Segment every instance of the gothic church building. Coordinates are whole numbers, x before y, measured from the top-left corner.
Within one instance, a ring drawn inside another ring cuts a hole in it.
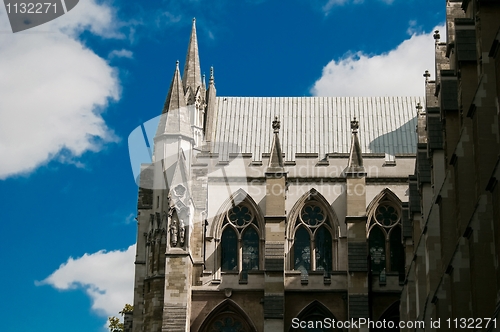
[[[415,132],[417,108],[424,100],[418,97],[228,97],[217,96],[213,68],[207,84],[201,74],[195,23],[194,19],[182,76],[177,63],[154,139],[153,163],[142,165],[139,182],[137,254],[135,264],[134,310],[126,328],[133,332],[194,331],[301,331],[293,327],[293,318],[318,322],[330,317],[339,320],[362,317],[374,320],[399,321],[400,298],[405,276],[404,234],[408,232],[408,176],[414,172],[417,143]],[[347,331],[342,329],[324,327],[314,331]]]

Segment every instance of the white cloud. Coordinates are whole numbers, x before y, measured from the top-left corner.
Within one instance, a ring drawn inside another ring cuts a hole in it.
[[[114,50],[109,53],[108,58],[108,59],[117,58],[127,58],[132,59],[133,57],[133,52],[129,50],[122,49],[120,50]]]
[[[74,37],[78,36],[83,31],[88,30],[94,34],[100,36],[107,38],[124,38],[126,37],[117,30],[123,24],[117,20],[114,8],[102,2],[98,4],[95,0],[82,0],[73,9],[66,14],[54,20],[35,29],[42,31],[50,31],[59,30]]]
[[[326,2],[321,9],[322,9],[326,16],[327,15],[328,15],[333,8],[333,7],[337,6],[341,6],[349,4],[355,4],[353,5],[361,4],[365,3],[365,0],[327,0]],[[377,0],[377,1],[385,3],[387,5],[393,5],[391,4],[395,1],[393,0]],[[374,0],[369,0],[372,1]]]
[[[104,143],[116,141],[114,134],[107,126],[101,115],[110,101],[119,99],[120,87],[115,70],[108,63],[82,44],[77,38],[80,32],[86,30],[105,38],[123,38],[117,31],[117,22],[113,15],[113,10],[105,4],[98,4],[93,0],[81,1],[73,10],[49,23],[15,34],[9,33],[10,27],[5,12],[0,12],[0,43],[0,125],[0,179],[19,174],[27,173],[55,158],[63,162],[71,161],[87,151],[98,151]]]
[[[366,1],[364,0],[328,0],[325,5],[323,5],[322,9],[325,14],[328,15],[331,9],[336,6],[340,6],[348,4],[362,4]],[[393,0],[377,0],[384,3],[388,5],[390,5],[395,1]]]
[[[312,94],[318,96],[385,96],[389,95],[396,96],[419,96],[424,94],[424,84],[422,75],[426,69],[434,73],[434,45],[433,32],[427,34],[415,35],[403,42],[390,52],[379,55],[367,55],[360,52],[348,54],[338,61],[333,60],[323,68],[322,75],[315,83],[311,90]],[[439,30],[444,31],[445,27],[438,27],[432,30]]]
[[[343,5],[347,3],[350,0],[328,0],[328,2],[322,8],[325,13],[327,13],[335,6]]]
[[[415,35],[416,34],[422,34],[423,32],[423,27],[420,25],[417,24],[419,23],[415,20],[410,20],[408,23],[407,34],[411,36]]]
[[[50,285],[57,289],[61,290],[84,289],[87,294],[92,300],[92,309],[101,314],[107,316],[116,316],[126,303],[132,304],[133,298],[134,276],[134,262],[136,250],[136,244],[129,247],[126,251],[113,251],[107,252],[103,250],[92,254],[86,254],[77,259],[69,258],[67,262],[63,264],[54,272],[44,280],[36,283],[38,285]]]

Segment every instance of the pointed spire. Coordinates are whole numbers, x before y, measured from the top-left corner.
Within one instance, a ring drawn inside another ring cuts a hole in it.
[[[157,135],[170,134],[182,135],[188,137],[192,136],[191,131],[189,114],[184,97],[182,82],[180,76],[179,65],[179,61],[176,62],[176,67],[170,87],[164,106],[158,129]]]
[[[363,163],[362,153],[358,137],[359,122],[356,120],[355,116],[351,123],[351,128],[352,132],[351,145],[349,159],[347,168],[345,172],[348,173],[365,173],[365,169]]]
[[[282,151],[279,139],[279,134],[280,124],[277,115],[272,123],[272,126],[274,134],[273,141],[271,147],[269,162],[268,167],[266,173],[284,173],[284,165]]]
[[[191,92],[194,96],[194,94],[198,88],[202,86],[201,76],[201,72],[198,49],[198,45],[196,31],[196,20],[197,19],[193,18],[192,29],[189,43],[186,58],[182,80],[185,93],[186,95],[191,88]]]
[[[206,141],[211,142],[212,140],[212,128],[214,127],[215,121],[216,97],[216,90],[214,82],[214,71],[212,66],[210,69],[210,75],[208,88],[206,92],[207,107],[206,110],[204,122],[204,127],[205,137]]]
[[[186,106],[182,84],[180,76],[179,65],[178,59],[176,63],[176,68],[174,74],[163,110],[162,114],[166,113],[170,110],[181,108]]]

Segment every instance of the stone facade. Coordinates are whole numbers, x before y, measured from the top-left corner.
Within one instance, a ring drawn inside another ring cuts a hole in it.
[[[217,97],[212,69],[207,87],[201,76],[194,20],[183,77],[177,64],[155,137],[153,163],[142,165],[138,206],[138,233],[132,331],[291,331],[293,318],[316,321],[328,318],[343,320],[360,317],[398,321],[400,296],[404,280],[405,253],[402,240],[408,232],[408,177],[415,168],[416,139],[413,132],[417,104],[425,100],[413,97],[403,98],[257,98]],[[382,116],[396,112],[398,117]]]
[[[430,81],[426,72],[426,103],[418,115],[418,154],[415,173],[410,179],[410,204],[407,222],[409,231],[405,235],[407,264],[405,285],[402,294],[401,318],[405,320],[416,319],[426,322],[426,331],[434,331],[429,321],[441,319],[441,329],[458,330],[455,319],[478,322],[474,327],[486,330],[497,330],[500,307],[500,284],[499,257],[500,233],[499,188],[496,184],[500,174],[499,159],[500,146],[499,113],[500,5],[499,1],[473,0],[455,1],[447,0],[446,32],[435,33],[436,65],[436,81]],[[497,322],[486,327],[484,318],[496,318]]]

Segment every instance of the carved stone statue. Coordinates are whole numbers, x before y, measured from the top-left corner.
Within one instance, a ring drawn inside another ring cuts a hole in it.
[[[177,246],[178,236],[178,224],[176,219],[174,218],[171,219],[169,230],[170,232],[170,242],[172,247],[176,247]]]
[[[180,220],[179,231],[179,241],[181,246],[184,246],[185,240],[185,227],[184,220],[182,219]]]

